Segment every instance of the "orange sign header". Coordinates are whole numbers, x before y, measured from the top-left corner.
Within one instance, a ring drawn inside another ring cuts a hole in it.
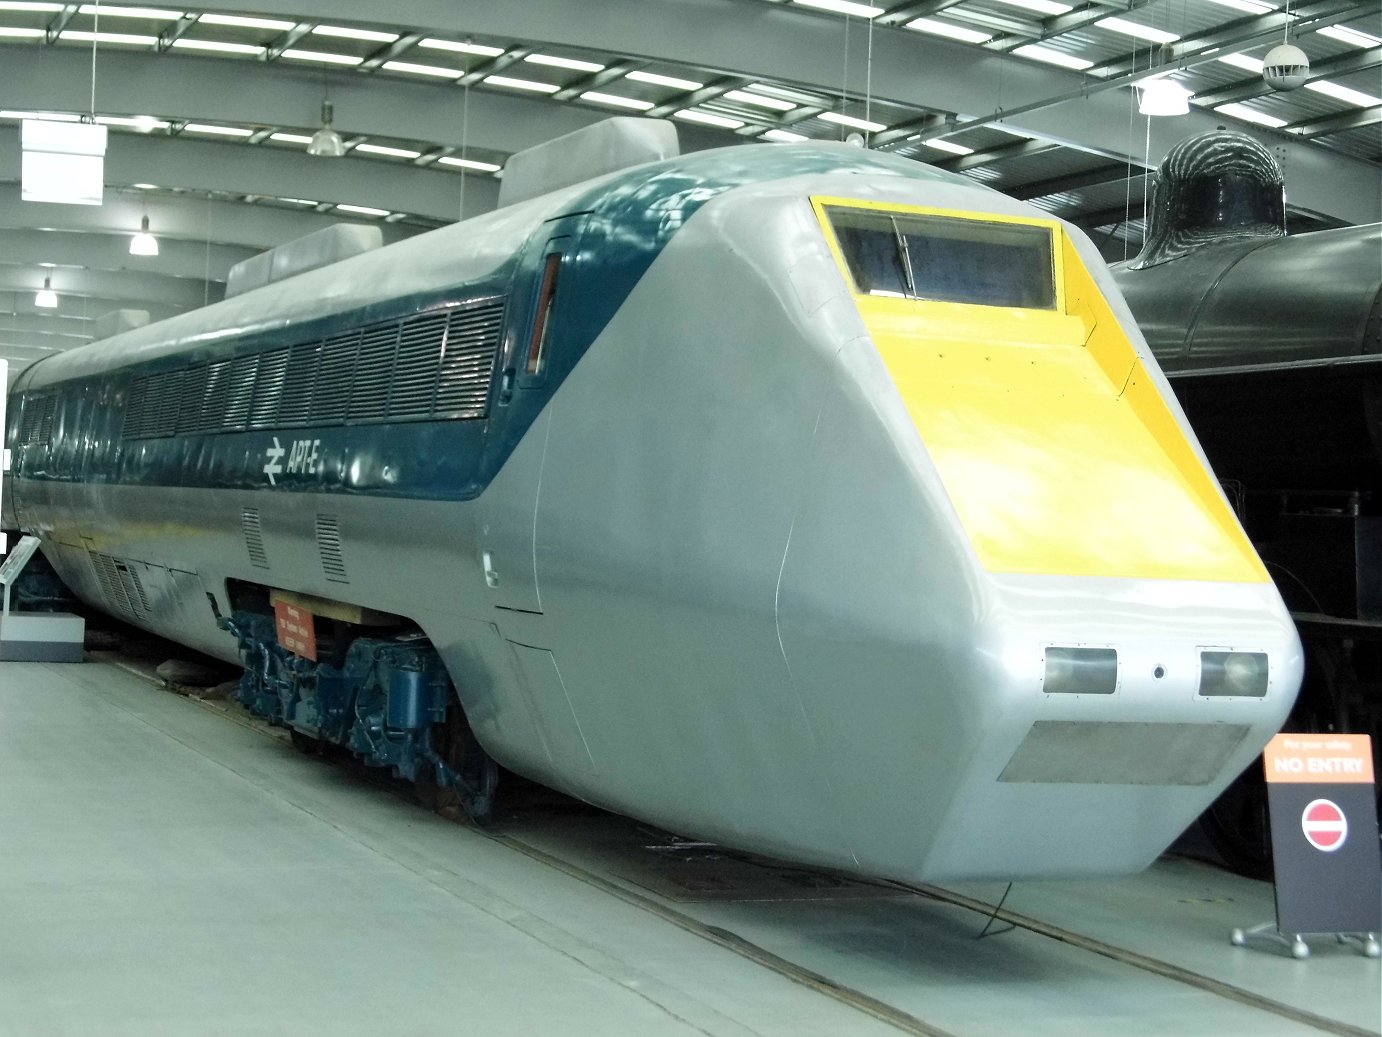
[[[1372,783],[1374,779],[1373,762],[1369,736],[1356,734],[1292,733],[1283,732],[1274,737],[1263,752],[1267,782],[1324,783]]]
[[[278,600],[274,605],[278,640],[279,644],[292,653],[312,661],[317,661],[317,649],[313,614],[304,609]]]

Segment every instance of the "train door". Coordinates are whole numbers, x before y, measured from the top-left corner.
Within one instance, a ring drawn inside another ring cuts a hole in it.
[[[499,472],[479,500],[481,564],[491,604],[501,610],[542,613],[535,554],[535,521],[551,413],[546,407],[549,368],[553,362],[583,215],[571,215],[548,221],[521,264],[511,294],[509,327],[499,365],[496,405],[491,412],[485,469]]]

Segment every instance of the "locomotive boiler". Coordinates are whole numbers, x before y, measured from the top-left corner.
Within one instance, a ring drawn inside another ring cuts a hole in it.
[[[1283,226],[1283,176],[1271,152],[1243,133],[1217,131],[1184,140],[1170,150],[1158,171],[1146,245],[1134,261],[1113,266],[1115,277],[1253,541],[1296,618],[1308,652],[1307,678],[1290,729],[1371,733],[1376,750],[1382,729],[1382,455],[1382,223],[1287,236]],[[1245,870],[1263,870],[1270,854],[1260,773],[1255,769],[1206,818],[1208,828],[1229,860]]]
[[[1300,646],[1290,620],[1097,252],[1080,230],[955,175],[844,144],[751,145],[634,164],[500,209],[36,364],[20,375],[11,404],[13,522],[42,538],[46,554],[78,596],[149,629],[246,666],[240,698],[309,745],[324,739],[485,810],[497,763],[583,799],[686,833],[793,860],[903,880],[1113,874],[1145,867],[1258,752],[1289,711],[1301,676]],[[562,142],[558,169],[583,168],[581,139]],[[630,140],[666,132],[666,124],[630,123]]]

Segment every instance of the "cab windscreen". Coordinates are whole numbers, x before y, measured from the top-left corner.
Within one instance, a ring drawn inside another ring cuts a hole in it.
[[[1055,284],[1051,230],[1045,227],[945,217],[832,207],[827,211],[858,293],[955,303],[1051,310],[1055,308]]]

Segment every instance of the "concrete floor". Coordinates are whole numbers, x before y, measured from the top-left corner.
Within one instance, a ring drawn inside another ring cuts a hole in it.
[[[486,1035],[871,1035],[897,1032],[868,1014],[775,973],[498,841],[442,820],[343,767],[298,755],[285,742],[113,666],[0,663],[0,1035],[476,1033]],[[570,813],[522,819],[506,828],[508,838],[570,859],[964,1037],[988,1034],[1304,1034],[1312,1027],[1023,932],[975,942],[973,912],[866,888],[809,900],[667,897],[638,880],[646,839],[621,818]],[[1270,918],[1270,889],[1180,861],[1128,882],[1018,887],[1009,906],[1169,960],[1181,960],[1239,985],[1260,987],[1363,1032],[1378,1032],[1379,963],[1326,949],[1304,963],[1229,947],[1226,928]]]

